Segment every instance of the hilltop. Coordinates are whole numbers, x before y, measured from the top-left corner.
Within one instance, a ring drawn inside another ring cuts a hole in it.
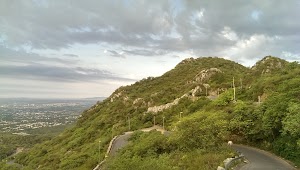
[[[266,148],[296,163],[300,163],[299,140],[300,134],[299,119],[300,107],[299,103],[300,93],[300,65],[295,62],[291,63],[275,57],[267,56],[250,68],[245,67],[235,62],[221,58],[211,57],[190,58],[182,61],[177,66],[160,77],[148,77],[129,86],[120,87],[109,97],[83,112],[74,127],[66,130],[58,136],[51,140],[35,146],[34,148],[17,156],[16,161],[29,169],[91,169],[96,166],[99,161],[99,140],[100,142],[100,159],[104,159],[104,154],[109,142],[113,136],[129,130],[139,129],[152,126],[154,118],[158,124],[162,124],[164,116],[166,129],[175,132],[168,137],[155,133],[143,134],[137,133],[131,140],[132,144],[125,148],[107,162],[105,167],[112,169],[128,169],[142,165],[146,169],[150,167],[157,169],[179,169],[186,168],[215,169],[218,164],[227,157],[234,154],[223,146],[226,140],[233,138],[236,142],[254,144],[260,147]],[[182,114],[182,120],[178,114]]]

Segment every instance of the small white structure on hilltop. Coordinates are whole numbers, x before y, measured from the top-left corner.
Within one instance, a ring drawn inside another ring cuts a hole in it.
[[[233,145],[233,142],[232,141],[228,141],[228,145],[231,146]]]

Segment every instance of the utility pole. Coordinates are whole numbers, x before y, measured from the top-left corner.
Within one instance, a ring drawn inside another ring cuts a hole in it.
[[[234,92],[233,96],[233,100],[235,103],[236,99],[236,91],[235,87],[234,76],[233,79],[233,85],[232,83],[233,87],[233,92],[234,90],[233,94]]]
[[[181,121],[182,115],[183,112],[180,112],[180,116],[179,114],[180,117],[179,117]]]
[[[241,77],[240,80],[241,90],[243,88],[242,79]]]
[[[206,90],[210,87],[209,84],[203,84],[204,88],[205,86],[206,92],[206,98],[208,95],[208,90]]]
[[[101,140],[99,140],[99,163],[100,165],[101,157]]]
[[[128,117],[129,128],[129,132],[131,128],[130,119],[130,114]]]
[[[113,138],[114,132],[113,134],[114,126],[113,124],[112,129],[111,138]]]
[[[165,118],[163,115],[163,130],[165,130],[164,122]]]

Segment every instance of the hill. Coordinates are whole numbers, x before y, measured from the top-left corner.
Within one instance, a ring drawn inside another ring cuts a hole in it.
[[[234,62],[220,58],[209,57],[185,59],[174,68],[160,77],[149,77],[129,86],[120,87],[108,98],[82,113],[75,126],[66,130],[58,136],[51,140],[38,145],[29,151],[18,154],[15,161],[29,169],[91,169],[96,166],[99,161],[99,148],[100,150],[100,160],[104,158],[104,154],[109,142],[113,136],[129,130],[133,130],[152,126],[154,118],[157,124],[162,124],[164,116],[166,129],[174,132],[169,136],[164,136],[157,133],[141,134],[137,132],[131,140],[131,144],[119,152],[116,156],[109,159],[105,166],[109,169],[131,169],[137,167],[141,169],[153,168],[160,169],[214,169],[227,157],[234,154],[223,145],[228,138],[236,142],[252,144],[272,151],[296,163],[300,163],[300,139],[300,129],[299,125],[300,119],[300,83],[299,79],[300,66],[297,62],[291,63],[275,57],[267,56],[250,69]]]

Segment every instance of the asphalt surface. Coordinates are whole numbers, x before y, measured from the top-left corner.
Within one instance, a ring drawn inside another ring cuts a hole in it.
[[[115,155],[118,150],[125,146],[126,146],[126,145],[128,142],[128,140],[132,134],[133,133],[126,133],[126,134],[118,136],[115,140],[112,146],[111,150],[109,154],[111,155]]]
[[[125,134],[121,135],[120,135],[117,137],[112,145],[112,147],[109,153],[109,155],[114,155],[116,154],[118,150],[122,148],[128,144],[128,140],[132,134],[134,132],[132,131],[128,131],[130,132],[125,132]],[[164,130],[163,127],[156,125],[148,128],[140,129],[140,131],[147,132],[151,132],[149,131],[155,130],[159,131],[165,134],[165,135],[169,135],[171,133],[169,132]]]
[[[235,144],[231,146],[236,150],[240,152],[244,155],[248,162],[248,163],[243,166],[238,168],[237,170],[294,170],[295,168],[282,159],[270,153],[251,147],[240,145],[235,145]]]

